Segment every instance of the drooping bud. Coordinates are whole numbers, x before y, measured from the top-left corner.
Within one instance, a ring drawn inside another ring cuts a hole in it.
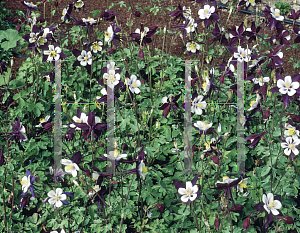
[[[140,17],[141,15],[140,11],[136,10],[138,11],[135,11],[135,15],[136,17]]]
[[[244,231],[245,230],[247,230],[249,228],[250,224],[250,216],[252,215],[249,215],[245,220],[243,224]]]
[[[219,221],[217,213],[215,213],[216,216],[214,224],[215,224],[216,230],[219,230],[220,221]]]

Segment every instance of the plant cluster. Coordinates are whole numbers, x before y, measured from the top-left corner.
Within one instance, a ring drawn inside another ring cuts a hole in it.
[[[36,4],[22,1],[27,10],[26,17],[13,32],[15,40],[21,40],[28,56],[19,69],[14,80],[11,74],[13,64],[1,63],[0,88],[4,92],[2,100],[6,110],[1,111],[0,152],[0,202],[2,206],[0,229],[4,232],[153,232],[286,232],[300,228],[299,207],[300,174],[298,158],[300,142],[300,117],[299,113],[300,89],[300,74],[292,70],[283,78],[283,47],[288,46],[299,55],[300,30],[294,23],[292,32],[285,30],[280,10],[265,6],[266,19],[263,23],[253,22],[236,25],[221,25],[220,20],[220,10],[214,0],[196,0],[198,17],[194,19],[192,9],[179,5],[168,9],[174,32],[161,26],[159,22],[149,26],[137,22],[142,15],[137,4],[135,12],[132,4],[130,15],[136,19],[136,31],[128,33],[121,28],[116,11],[105,9],[93,11],[93,17],[77,18],[76,13],[83,10],[89,1],[75,0],[62,11],[61,23],[54,25],[43,20],[39,12],[40,5],[51,4],[56,8],[62,1],[43,1]],[[154,44],[155,36],[167,37],[173,34],[182,38],[185,52],[200,59],[186,62],[164,53],[164,43],[162,50],[151,50],[149,45]],[[237,145],[245,143],[246,170],[237,172]],[[244,84],[245,109],[239,106],[242,94],[237,84],[241,79]],[[245,128],[245,138],[237,138],[237,123]],[[65,38],[59,35],[64,24],[72,25]],[[294,22],[299,19],[300,13],[292,9],[288,16]],[[239,1],[238,7],[254,5],[260,1]],[[270,36],[260,30],[267,27],[275,34]],[[223,56],[223,64],[215,64],[216,60]],[[185,88],[189,89],[191,95],[184,95]],[[62,97],[62,105],[58,107],[59,100],[57,96]],[[297,38],[291,41],[291,33]],[[242,117],[236,117],[237,109]],[[185,69],[191,69],[190,76]],[[235,13],[231,10],[229,17]],[[208,36],[214,37],[210,42]]]

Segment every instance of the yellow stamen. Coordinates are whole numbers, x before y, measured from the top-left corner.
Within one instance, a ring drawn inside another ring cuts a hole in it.
[[[146,166],[142,166],[142,174],[146,174],[148,169],[147,168]]]
[[[68,171],[72,170],[73,166],[73,164],[68,165],[66,167],[67,172]]]
[[[55,51],[51,51],[50,53],[50,57],[55,57],[56,56],[56,52]]]
[[[288,129],[288,133],[286,133],[290,136],[294,135],[296,132],[296,130],[294,129]]]

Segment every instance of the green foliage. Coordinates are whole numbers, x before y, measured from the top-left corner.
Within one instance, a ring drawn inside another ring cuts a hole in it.
[[[291,8],[290,4],[286,2],[283,2],[280,0],[280,2],[275,2],[275,5],[277,9],[279,9],[281,14],[284,15],[290,12]]]

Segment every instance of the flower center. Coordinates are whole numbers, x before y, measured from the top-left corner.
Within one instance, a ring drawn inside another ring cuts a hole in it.
[[[227,179],[229,179],[229,177],[228,176],[224,176],[223,179],[223,181]]]
[[[116,148],[114,151],[114,156],[116,159],[119,155],[119,152]]]
[[[275,201],[273,199],[271,202],[270,200],[268,207],[270,208],[274,208],[275,206]]]
[[[208,10],[204,10],[204,14],[207,15],[208,14]]]
[[[50,53],[50,57],[55,57],[56,53],[55,51],[51,51]]]
[[[39,122],[41,123],[45,122],[45,119],[42,118],[42,120],[41,118]]]
[[[147,168],[146,166],[142,166],[142,174],[146,174],[148,169]]]
[[[115,81],[115,79],[114,75],[109,75],[108,80],[108,81],[113,82]]]
[[[38,40],[39,45],[40,44],[44,44],[44,40],[41,36]]]
[[[67,172],[68,171],[72,170],[73,166],[73,164],[68,165],[66,167]]]
[[[84,60],[87,61],[88,59],[87,55],[86,57],[85,55]]]
[[[48,75],[46,79],[48,81],[50,81],[50,76]]]
[[[192,192],[193,193],[191,189],[186,189],[185,192],[186,195],[191,196]]]
[[[202,105],[201,103],[197,103],[196,105],[199,109],[200,107],[201,109]]]
[[[256,1],[254,0],[249,0],[250,3],[254,3]]]
[[[196,43],[194,43],[190,44],[190,46],[191,50],[195,50],[196,45],[194,44]]]
[[[28,180],[26,179],[27,180],[22,180],[21,182],[21,186],[22,185],[28,186],[29,184]]]
[[[145,35],[147,33],[144,31],[142,32],[141,33],[141,38],[142,40]]]
[[[56,195],[52,198],[56,201],[57,201],[61,198],[57,195]]]
[[[241,53],[241,56],[244,57],[245,57],[245,53]]]
[[[112,35],[108,32],[105,32],[105,36],[106,38],[110,38],[111,36]]]
[[[288,129],[288,135],[291,136],[295,134],[296,132],[296,130],[294,129]]]
[[[207,151],[210,147],[211,142],[209,141],[205,142],[204,144],[204,146],[205,144]]]
[[[205,91],[207,84],[206,82],[205,82],[202,84],[202,87]]]
[[[98,51],[100,47],[98,44],[94,44],[93,47],[93,49]]]
[[[289,144],[288,147],[290,149],[295,150],[295,145],[293,144]]]
[[[253,107],[251,106],[257,102],[253,100],[253,101],[250,102],[250,107]]]
[[[247,186],[245,182],[243,180],[239,185],[240,188],[247,188]]]
[[[286,82],[285,85],[286,88],[290,88],[291,86],[292,85],[288,82]]]
[[[276,16],[274,17],[279,17],[280,15],[280,11],[276,11],[274,15]]]
[[[82,6],[82,2],[76,2],[76,4],[79,8],[80,7]]]
[[[37,41],[37,37],[35,36],[31,39],[35,42]]]
[[[260,77],[259,80],[260,83],[263,83],[263,77]]]
[[[133,87],[137,87],[137,83],[135,82],[133,82],[132,85]]]

